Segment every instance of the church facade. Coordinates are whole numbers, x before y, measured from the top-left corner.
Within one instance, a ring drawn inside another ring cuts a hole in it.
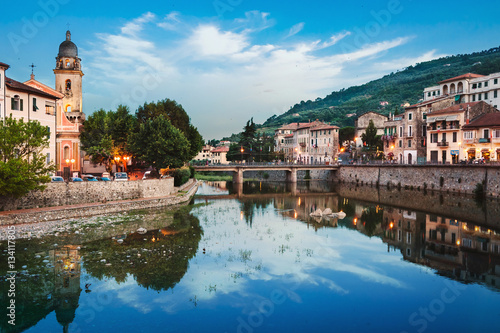
[[[26,121],[38,121],[49,129],[49,147],[43,151],[47,158],[47,164],[55,163],[57,167],[57,174],[69,178],[80,172],[83,156],[80,150],[80,144],[79,135],[83,128],[83,122],[85,118],[82,108],[82,78],[84,74],[81,69],[81,60],[78,56],[78,48],[71,40],[71,32],[67,31],[65,40],[60,44],[54,71],[55,77],[55,87],[52,88],[36,80],[33,72],[29,81],[22,83],[5,76],[5,72],[11,66],[0,62],[0,119],[11,116],[18,119],[22,118]]]

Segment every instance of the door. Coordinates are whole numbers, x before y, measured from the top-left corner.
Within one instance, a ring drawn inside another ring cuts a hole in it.
[[[447,155],[447,151],[445,150],[443,150],[442,153],[442,163],[445,164],[446,162]]]
[[[431,151],[430,158],[431,156],[431,162],[433,163],[437,163],[438,161],[438,151]]]
[[[412,154],[408,154],[408,164],[412,164]]]

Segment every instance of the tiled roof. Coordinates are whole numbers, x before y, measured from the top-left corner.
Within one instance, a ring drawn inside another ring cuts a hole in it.
[[[212,149],[212,153],[218,153],[227,152],[229,151],[229,147],[223,146],[222,147],[218,147],[213,150]]]
[[[7,77],[5,79],[5,83],[7,87],[13,90],[21,91],[35,94],[53,99],[59,99],[59,97],[45,92],[32,87],[17,81]]]
[[[405,109],[411,109],[419,107],[425,105],[435,103],[435,102],[449,98],[452,98],[453,96],[446,95],[442,95],[442,96],[437,97],[430,100],[420,102],[416,104],[405,107]]]
[[[339,127],[337,126],[325,124],[326,125],[322,125],[311,128],[311,131],[325,130],[338,129]]]
[[[290,138],[294,136],[294,134],[288,134],[290,135],[286,135],[285,138]]]
[[[451,78],[438,82],[440,84],[454,81],[464,79],[470,79],[475,78],[482,77],[485,75],[476,74],[472,73],[468,73],[455,77]]]
[[[468,109],[467,108],[467,107],[471,107],[479,103],[481,103],[480,101],[476,101],[476,102],[465,103],[457,104],[447,108],[435,111],[433,111],[427,114],[428,116],[432,116],[440,114],[452,113],[463,112]]]
[[[0,67],[4,67],[8,69],[9,68],[11,67],[9,65],[2,62],[0,62]]]
[[[469,128],[493,127],[495,127],[500,126],[500,112],[497,112],[493,113],[483,114],[468,124],[463,126],[464,129]]]

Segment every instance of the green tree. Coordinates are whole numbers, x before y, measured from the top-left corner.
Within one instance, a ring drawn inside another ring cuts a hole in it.
[[[114,158],[116,156],[128,155],[130,152],[127,147],[127,139],[129,134],[133,132],[136,122],[135,118],[129,111],[128,107],[119,104],[116,111],[106,111],[102,109],[98,110],[88,117],[84,123],[84,131],[80,134],[80,138],[82,149],[90,156],[93,163],[105,165],[109,172],[113,163],[115,163]]]
[[[140,124],[138,131],[129,135],[128,144],[128,148],[136,158],[144,162],[147,166],[151,166],[157,170],[167,167],[176,168],[181,167],[184,163],[190,159],[190,145],[188,141],[181,131],[172,125],[169,119],[165,118],[162,114]]]
[[[339,133],[339,141],[341,144],[345,141],[351,141],[354,139],[355,135],[355,128],[351,126],[348,126],[340,128]]]
[[[203,147],[204,141],[197,128],[190,123],[190,118],[182,106],[175,101],[168,99],[161,100],[157,102],[145,103],[137,109],[136,116],[139,124],[144,123],[149,119],[153,119],[161,115],[170,120],[171,124],[182,132],[188,140],[190,144],[189,159],[194,158]]]
[[[46,163],[46,156],[42,153],[43,149],[48,148],[50,132],[47,128],[36,121],[32,121],[26,122],[22,119],[19,120],[13,119],[12,115],[0,122],[0,196],[7,196],[20,197],[33,190],[42,190],[46,187],[44,184],[50,181],[49,173],[55,171],[55,165]]]
[[[377,150],[375,149],[383,150],[383,145],[381,140],[381,136],[377,135],[377,129],[374,124],[372,120],[370,120],[369,124],[365,132],[361,136],[361,138],[364,144],[368,150]]]

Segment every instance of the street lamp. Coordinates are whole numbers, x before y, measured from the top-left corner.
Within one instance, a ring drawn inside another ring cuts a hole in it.
[[[241,158],[240,162],[242,165],[243,161],[243,157],[242,157],[244,150],[242,146],[241,147],[240,151],[241,153]]]
[[[115,156],[114,158],[116,166],[116,172],[119,172],[118,168],[119,164],[120,158],[119,156]]]
[[[127,171],[127,164],[130,159],[130,158],[129,156],[125,156],[123,157],[124,163],[123,162],[124,166],[125,172]]]

